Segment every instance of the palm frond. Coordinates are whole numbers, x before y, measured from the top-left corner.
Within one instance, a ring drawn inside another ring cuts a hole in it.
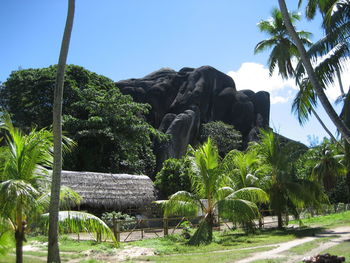
[[[248,222],[258,217],[259,216],[259,212],[258,208],[255,203],[246,200],[238,199],[227,199],[223,200],[222,200],[218,202],[218,204],[219,216],[222,218],[232,220],[233,222],[237,222],[241,223],[244,222]]]
[[[83,232],[87,232],[96,234],[100,235],[102,239],[110,238],[116,245],[117,242],[111,229],[99,218],[91,214],[83,212],[77,211],[60,211],[58,216],[59,220],[59,226],[62,233],[64,230],[75,233]],[[41,215],[45,223],[48,224],[48,220],[49,214],[48,213]]]
[[[258,202],[263,203],[267,203],[269,200],[268,194],[263,190],[259,188],[255,187],[247,187],[238,190],[234,192],[225,198],[226,199],[241,199],[250,201],[256,203]]]
[[[184,191],[180,191],[170,196],[169,200],[167,200],[155,201],[155,203],[161,204],[164,210],[164,215],[165,217],[169,217],[171,215],[188,216],[192,216],[198,214],[199,209],[205,210],[203,209],[205,209],[203,205],[198,197],[188,192]]]

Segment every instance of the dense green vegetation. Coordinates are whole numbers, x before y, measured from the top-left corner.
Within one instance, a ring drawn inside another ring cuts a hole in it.
[[[159,132],[154,129],[141,117],[148,113],[149,105],[136,103],[128,96],[122,95],[111,79],[91,72],[79,66],[68,65],[66,71],[63,106],[63,129],[66,135],[75,141],[77,145],[64,163],[64,169],[70,170],[129,173],[134,174],[145,174],[152,175],[155,167],[155,158],[152,148],[152,140],[162,138]],[[50,127],[52,123],[52,100],[55,81],[56,65],[47,68],[19,70],[12,72],[0,91],[0,105],[11,114],[15,125],[25,130],[35,127],[39,128]]]
[[[233,126],[225,123],[221,121],[214,121],[202,125],[200,135],[200,139],[203,144],[209,137],[210,137],[218,148],[219,153],[222,157],[232,150],[236,149],[241,150],[242,148],[242,137],[239,131],[235,130]]]
[[[315,43],[309,41],[310,32],[296,31],[294,23],[302,18],[295,12],[288,13],[284,0],[279,0],[280,10],[273,9],[272,18],[258,23],[259,30],[268,34],[269,38],[257,44],[255,51],[272,50],[268,63],[271,75],[276,68],[283,78],[294,78],[300,90],[295,99],[292,109],[302,125],[313,113],[329,134],[331,141],[325,140],[319,145],[305,152],[294,144],[284,143],[273,132],[261,130],[259,141],[251,144],[246,151],[241,151],[241,137],[233,127],[221,122],[208,123],[201,127],[201,139],[204,143],[196,149],[190,148],[186,156],[179,160],[168,159],[156,178],[156,187],[170,200],[163,200],[164,216],[194,214],[200,211],[205,215],[188,241],[181,236],[171,236],[166,238],[140,242],[134,244],[156,246],[160,254],[212,251],[234,246],[239,249],[262,243],[275,243],[315,233],[321,229],[259,230],[253,235],[234,232],[220,234],[212,232],[217,218],[228,220],[249,230],[254,228],[253,219],[260,219],[259,208],[268,206],[278,218],[279,229],[288,223],[288,215],[293,214],[297,220],[302,210],[321,211],[328,202],[350,202],[350,95],[344,91],[340,76],[350,53],[349,41],[350,1],[307,1],[306,16],[312,20],[317,10],[321,13],[323,20],[324,37]],[[46,218],[49,198],[47,190],[50,184],[48,169],[52,169],[52,145],[61,147],[61,122],[54,126],[60,133],[53,136],[51,131],[44,129],[51,126],[53,106],[52,100],[54,88],[61,91],[64,86],[63,107],[63,128],[70,139],[65,140],[66,145],[76,143],[65,163],[65,169],[107,172],[154,174],[155,158],[152,147],[155,140],[166,140],[165,136],[151,127],[144,119],[149,110],[149,105],[136,103],[128,96],[122,95],[112,80],[72,65],[65,70],[65,60],[60,60],[59,65],[41,69],[31,69],[14,71],[0,88],[0,102],[2,109],[11,113],[16,127],[12,124],[8,114],[2,116],[1,129],[0,168],[0,254],[4,254],[14,241],[16,249],[16,262],[22,262],[23,244],[26,240],[26,234],[37,227],[39,218]],[[95,216],[81,212],[60,211],[61,229],[71,232],[90,231],[97,233],[97,240],[101,240],[102,235],[114,239],[111,231],[104,222]],[[304,226],[309,224],[328,227],[349,223],[349,211],[341,214],[303,220]],[[338,80],[341,92],[340,101],[343,107],[340,116],[335,112],[325,93],[325,89]],[[219,261],[224,262],[249,255],[250,251],[237,250],[217,255],[202,254],[201,262]],[[339,141],[332,135],[315,111],[319,100],[342,136]],[[62,252],[80,252],[86,249],[85,244],[74,245],[72,240],[62,240]],[[165,258],[166,262],[198,261],[198,254]],[[318,245],[316,241],[305,246],[295,248],[292,252],[299,253]],[[344,243],[332,248],[337,253],[344,253],[349,256]],[[33,255],[37,257],[47,256],[42,250]],[[59,180],[53,180],[52,185],[59,189]],[[61,119],[61,110],[55,110],[55,116]],[[0,260],[13,260],[14,256],[10,255]],[[59,200],[52,195],[51,201],[55,200],[58,208]],[[110,220],[110,214],[105,214],[105,221]],[[316,66],[311,65],[311,59],[318,62]],[[163,257],[156,257],[154,261],[163,261]],[[106,245],[102,245],[102,250],[111,249]],[[254,251],[263,251],[269,248],[258,248]],[[298,62],[295,68],[292,62],[294,59]],[[62,168],[58,161],[58,172]],[[193,248],[187,244],[199,245]],[[57,210],[52,204],[53,213]]]

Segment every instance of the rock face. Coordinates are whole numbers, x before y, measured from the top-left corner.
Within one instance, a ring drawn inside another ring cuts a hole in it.
[[[161,162],[170,157],[181,157],[185,152],[188,144],[195,145],[198,141],[199,130],[201,124],[213,121],[222,121],[232,125],[241,132],[244,144],[256,138],[258,128],[263,127],[268,127],[269,123],[270,101],[269,93],[261,91],[256,93],[250,90],[237,91],[233,79],[227,75],[209,66],[204,66],[199,68],[184,68],[177,72],[171,69],[161,69],[146,76],[140,79],[130,79],[117,82],[116,86],[120,89],[122,93],[131,95],[135,101],[150,104],[152,108],[150,113],[147,117],[148,122],[156,128],[166,133],[171,135],[171,140],[168,145],[163,145],[157,150],[157,154]]]

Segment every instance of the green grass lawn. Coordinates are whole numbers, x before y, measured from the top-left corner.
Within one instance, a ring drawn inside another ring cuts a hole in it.
[[[307,226],[311,226],[315,227],[316,226],[320,226],[329,228],[344,225],[350,225],[350,211],[346,211],[346,212],[339,213],[323,216],[311,217],[313,218],[302,219],[303,224]],[[290,222],[293,223],[297,224],[299,222],[295,221]]]
[[[175,263],[196,262],[207,263],[220,262],[224,263],[229,262],[247,257],[252,254],[257,252],[264,251],[271,249],[272,248],[257,248],[259,249],[245,250],[225,251],[215,252],[211,251],[210,253],[206,252],[197,253],[189,254],[165,255],[155,256],[143,258],[140,258],[140,260],[145,260],[153,262],[164,262]]]
[[[274,248],[273,244],[277,244],[308,236],[312,236],[329,228],[344,225],[350,225],[350,211],[347,212],[302,220],[307,227],[297,228],[287,228],[283,230],[269,229],[258,230],[253,234],[246,234],[239,230],[231,231],[214,232],[214,240],[211,244],[196,246],[188,246],[185,239],[178,235],[172,235],[165,238],[155,238],[125,243],[121,243],[120,249],[130,246],[153,248],[157,255],[150,257],[142,257],[139,259],[154,262],[213,262],[217,263],[226,262],[233,262],[237,259],[241,259],[257,252],[269,250]],[[79,241],[73,240],[67,236],[61,236],[60,241],[60,248],[62,261],[67,262],[72,259],[81,259],[80,263],[97,263],[102,262],[92,258],[96,255],[104,254],[105,255],[119,253],[112,243],[97,243],[93,241]],[[47,241],[47,237],[43,236],[36,236],[34,237],[28,237],[28,243],[39,247],[39,251],[26,251],[24,254],[24,262],[46,262],[47,249],[45,245],[39,245]],[[290,255],[300,255],[318,246],[321,242],[325,242],[329,238],[322,238],[293,248],[289,250]],[[350,259],[350,242],[343,243],[326,251],[332,254],[343,255]],[[14,249],[12,253],[6,256],[0,257],[0,263],[10,263],[15,261]],[[259,263],[268,262],[273,263],[284,262],[283,258],[269,260],[259,260],[254,263]],[[138,262],[139,260],[135,259],[127,262]]]
[[[346,260],[345,262],[350,262],[350,240],[347,240],[347,241],[340,243],[340,244],[323,251],[320,253],[323,254],[328,253],[332,255],[343,256],[347,259]]]

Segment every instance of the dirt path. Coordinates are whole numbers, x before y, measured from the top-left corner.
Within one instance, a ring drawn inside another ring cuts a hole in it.
[[[292,263],[293,262],[297,262],[301,261],[305,257],[314,255],[320,252],[338,244],[350,238],[350,225],[345,227],[340,227],[333,229],[329,230],[314,237],[307,237],[279,244],[277,248],[267,251],[254,254],[249,257],[235,262],[238,263],[246,263],[264,259],[283,258],[288,258],[288,262]],[[293,247],[324,237],[331,236],[335,236],[334,235],[341,236],[321,244],[316,248],[312,250],[307,252],[307,254],[296,256],[291,256],[283,252],[286,252]]]

